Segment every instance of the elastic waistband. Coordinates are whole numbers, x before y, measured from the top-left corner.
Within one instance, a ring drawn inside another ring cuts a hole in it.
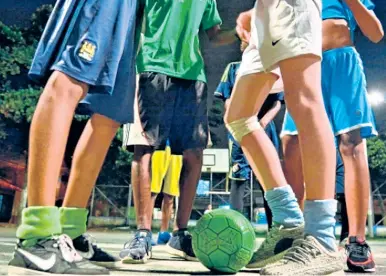
[[[338,54],[346,53],[350,53],[359,54],[354,46],[344,46],[346,47],[337,48],[328,50],[323,52],[323,58],[328,58],[332,55],[336,56]]]

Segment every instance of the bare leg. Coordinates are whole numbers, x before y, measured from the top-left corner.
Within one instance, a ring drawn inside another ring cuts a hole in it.
[[[89,121],[86,126],[79,141],[75,150],[69,182],[63,205],[65,207],[69,207],[86,208],[92,191],[102,166],[110,145],[120,125],[116,122],[102,115],[94,114]]]
[[[179,205],[175,222],[174,230],[183,229],[187,228],[193,205],[196,193],[197,185],[201,175],[203,153],[203,149],[190,149],[183,152],[183,165],[181,173],[180,182],[180,190]]]
[[[304,203],[305,191],[303,173],[303,168],[299,144],[298,137],[297,135],[287,135],[282,138],[282,143],[284,159],[284,164],[283,168],[285,176],[289,184],[292,188],[295,194],[298,201],[299,205],[302,210],[304,209]]]
[[[158,194],[154,193],[151,193],[151,203],[153,207],[153,210],[155,208],[155,204]]]
[[[324,106],[321,90],[321,72],[320,60],[317,56],[305,55],[298,57],[285,60],[280,62],[280,66],[283,78],[287,106],[289,111],[293,117],[298,130],[300,146],[303,163],[303,172],[306,188],[306,200],[313,200],[334,199],[335,187],[336,153],[333,133]]]
[[[162,204],[162,216],[161,227],[160,231],[163,232],[167,232],[169,228],[169,223],[172,213],[173,209],[174,197],[165,193],[164,192],[164,196]]]
[[[355,130],[349,133],[340,135],[340,144],[339,146],[344,165],[345,173],[345,190],[346,202],[349,225],[349,236],[354,236],[362,240],[365,240],[365,234],[367,213],[370,188],[370,179],[367,158],[365,154],[365,143],[360,134],[360,130]]]
[[[78,103],[84,96],[87,92],[88,88],[86,84],[81,83],[59,72],[54,72],[51,76],[41,96],[32,120],[30,134],[28,169],[28,206],[55,206],[56,183],[58,182],[59,176],[69,132],[75,109]]]
[[[243,137],[240,144],[255,174],[266,191],[267,190],[287,185],[286,180],[282,171],[280,161],[276,150],[271,141],[263,129],[259,129],[248,134]],[[277,78],[277,76],[270,73],[258,73],[244,76],[237,80],[231,98],[230,104],[224,119],[227,124],[243,118],[248,118],[256,116]]]
[[[135,209],[136,211],[137,229],[144,229],[151,230],[152,214],[153,206],[151,196],[151,159],[153,151],[151,147],[147,146],[134,146],[134,158],[132,164],[132,177],[133,193]]]

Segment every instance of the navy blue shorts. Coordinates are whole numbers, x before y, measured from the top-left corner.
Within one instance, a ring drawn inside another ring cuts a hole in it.
[[[208,141],[208,121],[207,98],[207,87],[205,83],[200,81],[181,79],[154,72],[146,72],[140,74],[139,80],[138,99],[138,107],[140,120],[144,134],[150,146],[154,147],[155,149],[164,148],[168,140],[169,141],[172,153],[178,155],[189,149],[206,148]]]
[[[29,74],[34,81],[45,82],[53,71],[59,71],[77,80],[89,84],[89,92],[83,102],[92,113],[98,113],[121,123],[133,122],[133,110],[136,80],[135,75],[135,61],[138,35],[136,30],[141,18],[137,14],[139,7],[137,0],[59,0],[56,4],[38,46]]]

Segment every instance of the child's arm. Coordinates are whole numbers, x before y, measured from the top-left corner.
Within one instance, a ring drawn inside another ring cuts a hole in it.
[[[373,11],[366,8],[366,6],[359,0],[344,0],[352,12],[356,21],[357,21],[359,27],[365,36],[371,40],[372,42],[377,43],[383,38],[384,34],[383,28],[381,23]]]

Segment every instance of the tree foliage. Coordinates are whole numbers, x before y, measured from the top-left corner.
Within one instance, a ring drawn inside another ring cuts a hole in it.
[[[43,88],[29,82],[27,75],[38,41],[44,30],[45,25],[52,10],[52,5],[43,5],[33,13],[29,26],[25,28],[21,28],[14,26],[8,26],[0,21],[0,39],[1,43],[0,48],[0,144],[1,150],[15,151],[15,146],[17,152],[21,153],[26,151],[28,146],[28,136],[31,119],[40,95]],[[119,184],[130,183],[130,177],[131,155],[122,149],[121,145],[122,137],[120,132],[112,143],[103,168],[97,183],[110,184]],[[66,151],[65,161],[70,161],[76,144],[84,127],[85,123],[88,118],[85,116],[76,116],[76,121],[74,121],[68,144]],[[21,135],[15,135],[23,141],[13,141],[14,132],[21,133]],[[13,142],[14,146],[9,144]]]
[[[42,89],[42,87],[35,86],[28,81],[27,72],[29,68],[38,42],[52,9],[52,5],[43,5],[32,15],[29,27],[25,28],[21,28],[14,26],[8,26],[1,22],[0,23],[0,141],[9,141],[13,139],[6,140],[9,133],[14,133],[16,130],[22,133],[21,137],[25,140],[20,144],[25,146],[19,151],[23,152],[27,149],[28,143],[28,134],[30,122]],[[99,176],[98,183],[118,185],[126,183],[130,183],[130,167],[132,156],[121,148],[122,134],[120,131],[111,146],[104,165],[102,172]],[[385,137],[382,137],[368,140],[368,148],[369,164],[373,181],[380,181],[386,177],[386,141]],[[214,147],[225,144],[226,146],[226,137],[223,125],[223,109],[221,100],[214,99],[210,113],[209,123],[211,130],[211,137]],[[73,144],[75,144],[81,133],[84,127],[77,127],[72,135]],[[77,118],[78,122],[88,119],[83,116]],[[68,149],[67,155],[71,155],[74,147]],[[224,135],[218,135],[223,132]]]
[[[386,141],[385,137],[381,136],[367,140],[367,145],[369,165],[372,181],[375,181],[379,183],[383,182],[386,176]]]

